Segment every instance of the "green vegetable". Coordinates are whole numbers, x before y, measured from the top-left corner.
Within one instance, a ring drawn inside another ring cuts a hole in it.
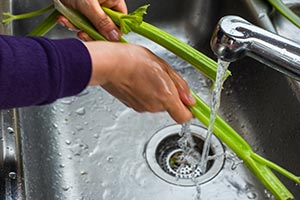
[[[126,33],[133,31],[150,39],[166,48],[182,58],[197,68],[208,77],[214,80],[216,75],[216,70],[217,66],[215,62],[195,49],[167,33],[143,21],[143,16],[146,12],[147,6],[142,6],[134,12],[128,15],[122,14],[103,7],[104,11],[111,17],[116,24],[120,26],[122,31]],[[288,178],[299,184],[300,182],[300,177],[298,177],[272,162],[256,154],[249,145],[237,132],[218,116],[217,117],[214,129],[215,135],[223,141],[240,158],[241,158],[248,167],[254,174],[277,199],[285,200],[294,198],[293,196],[271,170],[275,170]],[[64,15],[75,25],[95,39],[100,40],[106,39],[98,33],[87,19],[79,13],[71,9],[67,8],[57,0],[54,0],[55,7],[60,13]],[[210,107],[202,101],[193,91],[192,93],[196,100],[196,105],[191,107],[190,108],[195,117],[205,125],[208,126],[210,115]],[[50,30],[52,26],[48,26],[42,23],[41,23],[36,30],[40,30],[35,32],[36,35],[43,34]],[[50,23],[53,23],[53,16],[51,17]],[[127,40],[123,39],[121,40],[124,42]],[[45,22],[47,24],[47,18]]]
[[[289,20],[295,25],[299,28],[300,28],[300,18],[291,10],[280,0],[267,0],[278,12]]]
[[[6,18],[2,20],[3,25],[4,24],[8,24],[14,20],[19,20],[23,19],[30,18],[43,14],[53,9],[54,7],[54,5],[51,5],[47,7],[36,11],[23,14],[18,15],[14,15],[10,13],[3,13],[3,14]]]
[[[50,30],[57,24],[57,20],[56,19],[57,17],[60,13],[56,10],[54,10],[49,16],[40,22],[40,25],[36,26],[28,35],[29,36],[40,36],[44,35]]]

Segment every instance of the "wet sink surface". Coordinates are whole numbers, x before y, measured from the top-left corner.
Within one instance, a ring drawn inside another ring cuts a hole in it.
[[[99,87],[88,88],[77,96],[62,99],[53,104],[47,106],[19,109],[19,117],[25,190],[26,199],[90,199],[113,200],[130,200],[141,199],[148,200],[171,199],[178,200],[195,198],[196,192],[195,187],[179,186],[169,183],[156,176],[149,167],[145,158],[145,147],[150,138],[158,131],[167,126],[174,124],[173,120],[165,113],[152,114],[148,113],[138,113],[126,107]],[[296,95],[284,76],[250,59],[245,59],[230,66],[233,76],[226,81],[223,94],[220,113],[254,148],[259,153],[294,172],[299,172],[300,150],[297,143],[300,139],[300,108]],[[219,18],[226,14],[237,14],[243,16],[246,12],[240,9],[239,2],[227,0],[220,3],[213,1],[146,1],[140,1],[128,0],[129,11],[150,2],[151,6],[145,19],[206,53],[211,54],[209,47],[210,34]],[[266,199],[266,194],[264,189],[243,165],[239,165],[232,170],[234,162],[227,158],[222,169],[212,180],[201,185],[203,199],[225,200],[240,199]],[[169,62],[188,82],[192,88],[208,103],[211,82],[187,64],[162,48],[145,39],[134,34],[128,34],[127,38],[131,42],[144,45]],[[15,13],[48,5],[48,2],[32,1],[18,4],[16,0],[13,7]],[[26,21],[14,23],[14,34],[23,35],[32,28],[32,21]],[[47,36],[54,38],[74,36],[58,26]],[[295,195],[299,195],[299,189],[292,183],[287,181],[287,185]],[[200,125],[196,120],[192,123]]]

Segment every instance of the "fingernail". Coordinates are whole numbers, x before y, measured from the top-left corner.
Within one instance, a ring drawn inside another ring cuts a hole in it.
[[[189,100],[191,104],[195,104],[196,103],[195,98],[191,95],[193,94],[189,94],[188,96],[188,100]]]
[[[115,30],[112,30],[108,35],[109,39],[113,41],[119,41],[120,39],[119,33]]]

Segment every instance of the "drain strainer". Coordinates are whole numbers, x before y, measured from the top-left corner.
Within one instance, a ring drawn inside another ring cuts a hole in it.
[[[159,177],[164,180],[168,182],[176,185],[187,186],[194,186],[195,182],[191,179],[196,178],[197,183],[204,183],[209,181],[215,177],[223,167],[224,159],[224,150],[222,145],[220,141],[214,136],[212,137],[211,144],[210,155],[216,155],[214,159],[208,162],[208,169],[206,173],[202,174],[199,168],[187,163],[182,162],[183,150],[179,147],[178,142],[180,138],[179,134],[181,130],[181,125],[171,125],[160,130],[155,134],[152,137],[146,145],[145,154],[147,162],[152,171]],[[202,150],[206,134],[207,129],[203,127],[196,125],[191,125],[191,129],[194,141],[197,144],[196,149],[198,152],[202,152]]]

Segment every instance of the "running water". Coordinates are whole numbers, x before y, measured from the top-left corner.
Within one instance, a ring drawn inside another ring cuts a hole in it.
[[[183,157],[181,158],[182,166],[187,162],[194,170],[199,169],[203,175],[206,171],[208,160],[214,159],[214,157],[219,155],[209,156],[210,145],[211,143],[211,137],[212,137],[215,120],[217,115],[220,104],[220,99],[222,87],[226,77],[226,72],[228,67],[230,63],[223,61],[219,59],[218,61],[218,65],[215,84],[211,99],[211,108],[210,119],[208,128],[207,132],[207,136],[205,140],[203,150],[201,155],[196,149],[196,144],[193,139],[190,127],[191,123],[190,121],[183,124],[181,132],[178,134],[182,137],[178,141],[178,146],[182,149],[183,153]],[[195,173],[192,176],[192,180],[195,184],[197,193],[196,196],[196,200],[201,200],[201,183],[197,181]],[[181,165],[178,169],[179,170],[181,169]]]
[[[178,146],[182,149],[183,153],[183,155],[180,162],[182,163],[177,170],[177,172],[181,172],[179,171],[188,163],[193,170],[192,176],[191,179],[195,184],[196,188],[196,196],[195,200],[201,200],[201,184],[197,179],[196,170],[199,169],[199,162],[201,157],[200,153],[196,149],[196,144],[192,136],[192,132],[190,127],[191,123],[191,121],[185,122],[182,126],[181,132],[178,134],[182,137],[178,140]]]
[[[179,134],[181,138],[178,141],[178,146],[182,149],[183,153],[182,163],[188,163],[190,164],[192,168],[196,169],[197,165],[198,167],[200,157],[200,153],[194,148],[196,148],[196,144],[192,136],[192,133],[190,128],[191,122],[189,121],[182,125],[182,129],[180,133]],[[180,170],[181,167],[180,166],[178,170]]]
[[[214,88],[211,99],[211,104],[210,108],[211,108],[209,125],[208,126],[207,134],[202,153],[201,155],[200,166],[201,171],[205,174],[207,166],[209,151],[210,149],[211,139],[213,132],[215,122],[218,111],[220,104],[221,93],[222,87],[226,77],[226,72],[228,67],[230,63],[228,62],[223,61],[220,59],[218,59],[218,66],[217,70],[216,79],[214,86]]]

